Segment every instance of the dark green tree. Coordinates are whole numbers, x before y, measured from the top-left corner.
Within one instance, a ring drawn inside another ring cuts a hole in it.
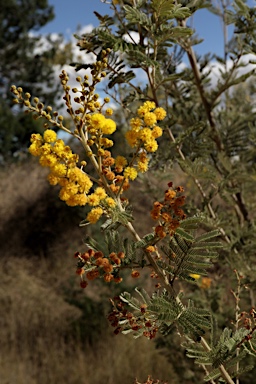
[[[59,45],[62,40],[61,35],[57,41],[52,41],[50,35],[43,40],[47,46],[47,50],[44,49],[41,38],[37,31],[54,18],[54,14],[53,7],[49,5],[47,0],[14,0],[6,1],[0,0],[0,54],[1,58],[0,67],[0,141],[1,163],[14,158],[13,156],[23,151],[27,146],[30,134],[32,131],[40,129],[41,124],[24,115],[19,109],[13,105],[9,92],[11,84],[18,82],[28,92],[39,95],[43,102],[49,104],[54,105],[54,101],[59,88],[55,81],[53,68],[52,64],[59,50]]]

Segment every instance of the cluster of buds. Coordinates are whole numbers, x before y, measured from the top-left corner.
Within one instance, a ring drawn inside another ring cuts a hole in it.
[[[143,336],[149,339],[155,338],[158,330],[158,326],[152,314],[147,309],[147,305],[142,303],[139,313],[135,314],[128,311],[127,306],[120,298],[121,297],[117,296],[111,302],[113,306],[112,312],[108,315],[108,319],[110,323],[115,329],[114,334],[118,334],[124,331],[130,330],[135,332],[142,331]]]
[[[243,327],[248,330],[248,334],[243,338],[237,346],[237,348],[241,346],[243,344],[247,342],[249,342],[250,345],[254,353],[256,352],[255,348],[252,345],[251,341],[253,337],[253,335],[256,330],[256,312],[255,308],[252,308],[249,313],[248,313],[244,311],[240,314],[239,322],[242,323],[242,327]]]
[[[115,283],[119,283],[123,280],[120,274],[121,270],[127,267],[124,252],[117,252],[119,253],[112,252],[108,255],[104,255],[101,251],[95,251],[91,249],[83,253],[79,252],[74,253],[74,258],[78,259],[76,273],[78,275],[81,277],[80,286],[83,288],[87,288],[88,282],[94,280],[98,278],[103,278],[105,282],[110,283],[108,282],[114,281]],[[131,275],[132,278],[140,278],[140,272],[136,269],[132,268]]]
[[[244,328],[245,328],[250,331],[251,331],[256,329],[256,311],[253,307],[248,314],[246,311],[245,313],[245,311],[240,314],[240,317],[239,322],[242,322]]]
[[[159,224],[155,228],[155,233],[158,238],[164,238],[167,234],[172,235],[179,226],[180,225],[180,221],[185,219],[186,215],[181,207],[185,204],[185,196],[179,194],[184,192],[184,188],[179,185],[176,189],[172,188],[172,182],[167,184],[169,188],[165,192],[164,198],[163,202],[156,201],[151,212],[151,216],[153,220],[158,220]]]
[[[24,95],[23,89],[20,87],[17,88],[15,85],[12,85],[10,89],[13,94],[14,94],[15,98],[13,99],[13,103],[18,104],[23,104],[26,109],[27,113],[31,112],[35,120],[39,118],[44,118],[46,121],[43,128],[49,128],[49,126],[53,126],[57,128],[66,130],[70,133],[63,125],[63,120],[64,120],[63,116],[58,113],[59,112],[53,110],[51,106],[46,106],[41,102],[39,98],[35,97],[31,102],[31,95],[27,91]]]
[[[89,249],[88,251],[83,253],[77,252],[73,256],[78,259],[76,273],[81,276],[81,281],[80,285],[83,289],[87,287],[89,281],[95,280],[97,278],[103,278],[105,282],[109,282],[114,281],[115,283],[119,283],[123,280],[119,275],[120,269],[124,261],[125,255],[122,251],[118,253],[113,252],[106,256],[100,251],[94,251],[93,249]]]

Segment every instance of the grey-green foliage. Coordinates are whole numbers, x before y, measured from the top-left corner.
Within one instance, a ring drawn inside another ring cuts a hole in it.
[[[219,338],[217,344],[215,339],[215,343],[210,351],[205,350],[197,343],[189,343],[185,344],[187,351],[187,356],[194,359],[197,364],[208,366],[212,366],[213,368],[210,373],[206,375],[204,380],[207,381],[220,378],[221,374],[218,368],[221,364],[230,370],[231,374],[239,377],[245,372],[253,369],[253,365],[249,364],[237,370],[237,364],[239,363],[247,357],[247,352],[248,346],[251,349],[247,342],[243,342],[249,333],[248,329],[241,328],[233,332],[230,328],[225,328]],[[237,346],[241,346],[240,353],[237,353]]]
[[[146,312],[147,318],[156,324],[161,332],[166,335],[174,325],[183,332],[191,336],[194,340],[198,340],[205,332],[205,330],[210,328],[210,312],[206,310],[195,307],[193,302],[190,300],[186,306],[169,295],[165,290],[161,293],[157,292],[153,293],[151,297],[143,290],[136,289],[137,293],[139,294],[140,298],[133,296],[129,292],[125,292],[119,297],[134,310],[133,312],[134,316],[140,318],[141,314],[141,305],[146,304],[147,306]],[[123,326],[125,324],[123,331],[123,333],[133,333],[135,337],[142,336],[143,332],[147,327],[141,327],[139,330],[133,331],[128,321],[119,323]]]
[[[212,265],[211,260],[218,257],[217,249],[222,247],[222,243],[218,241],[213,241],[213,238],[220,234],[218,230],[214,230],[200,236],[196,237],[182,228],[182,222],[181,225],[176,231],[174,235],[172,236],[168,246],[163,246],[162,249],[168,260],[168,264],[159,260],[159,265],[167,271],[170,275],[170,282],[173,283],[176,278],[189,281],[194,281],[195,279],[189,275],[196,274],[203,276],[207,275],[207,269]]]

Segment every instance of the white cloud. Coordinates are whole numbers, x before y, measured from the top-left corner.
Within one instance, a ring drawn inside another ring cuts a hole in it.
[[[230,70],[233,66],[233,61],[229,58],[226,63],[226,65],[224,65],[218,62],[214,62],[210,63],[210,65],[204,69],[204,73],[209,71],[210,70],[211,71],[210,76],[210,87],[212,88],[216,87],[218,81],[223,81],[221,78],[223,73]],[[238,63],[243,65],[241,66],[238,65],[238,68],[234,70],[234,74],[237,78],[238,77],[242,75],[245,74],[254,69],[256,69],[256,65],[249,62],[253,60],[255,61],[255,55],[251,54],[247,54],[248,55],[244,55],[240,62]]]

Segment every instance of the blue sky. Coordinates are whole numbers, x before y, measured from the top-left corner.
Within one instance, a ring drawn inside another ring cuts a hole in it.
[[[62,33],[68,41],[71,35],[76,32],[78,26],[83,27],[90,24],[94,26],[98,26],[98,20],[92,11],[96,11],[102,14],[107,14],[110,12],[109,5],[103,3],[99,0],[73,0],[69,1],[57,0],[48,0],[49,4],[54,6],[55,12],[55,19],[51,22],[41,29],[41,33]],[[193,27],[197,30],[198,36],[204,38],[204,42],[199,45],[195,46],[195,49],[200,55],[208,52],[215,53],[222,55],[224,50],[223,45],[223,37],[220,19],[206,10],[201,10],[195,13],[193,23]],[[255,0],[248,0],[248,4],[256,6]]]

